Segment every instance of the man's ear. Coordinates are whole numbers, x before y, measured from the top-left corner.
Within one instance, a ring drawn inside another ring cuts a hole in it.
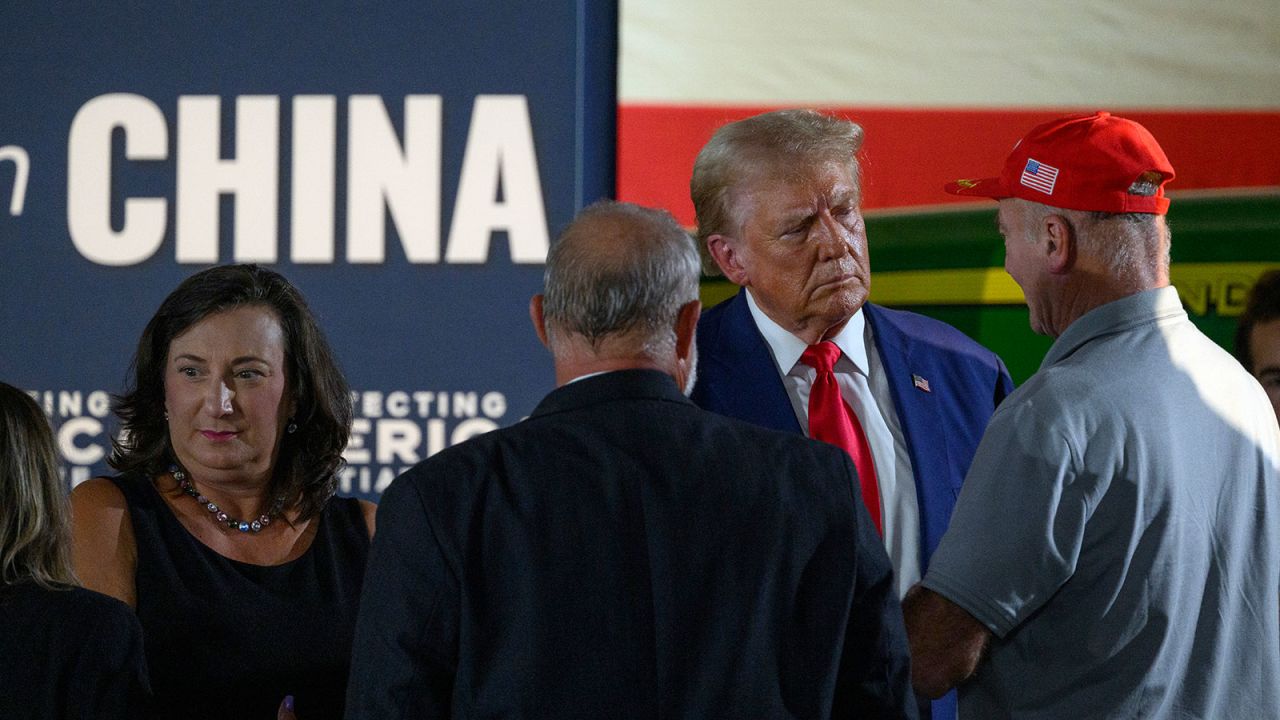
[[[544,296],[541,294],[536,294],[530,299],[529,309],[530,317],[535,330],[541,343],[545,346],[549,348],[549,344],[546,331],[545,322],[543,314],[543,302]]]
[[[678,360],[684,361],[690,358],[696,335],[696,328],[700,316],[701,304],[697,299],[683,305],[678,312],[676,323],[676,356]]]
[[[1052,274],[1064,274],[1074,266],[1076,257],[1076,240],[1073,226],[1063,215],[1049,214],[1043,219],[1039,231],[1047,242],[1045,248],[1046,268]]]
[[[747,286],[749,282],[749,276],[740,251],[738,241],[723,234],[712,234],[707,239],[707,245],[708,251],[726,278],[740,286]]]

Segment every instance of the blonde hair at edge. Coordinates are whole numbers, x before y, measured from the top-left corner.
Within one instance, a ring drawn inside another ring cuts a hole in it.
[[[1049,215],[1059,215],[1069,222],[1080,248],[1097,258],[1123,282],[1137,284],[1158,276],[1162,271],[1167,274],[1170,262],[1171,232],[1163,216],[1147,213],[1113,213],[1082,211],[1054,207],[1022,199],[1015,199],[1021,211],[1028,242],[1034,242],[1036,229],[1041,221]]]
[[[53,436],[44,414],[33,400],[23,392],[7,384],[0,383],[0,571],[4,586],[29,580],[49,589],[77,585],[71,562],[68,500],[58,470]]]

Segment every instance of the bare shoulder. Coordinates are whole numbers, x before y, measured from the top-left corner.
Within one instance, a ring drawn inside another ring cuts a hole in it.
[[[131,527],[127,505],[123,492],[109,478],[97,477],[84,482],[75,487],[70,494],[70,501],[72,512],[73,532],[78,543],[81,539],[96,539],[105,534],[116,535],[123,524]]]
[[[376,522],[376,512],[377,508],[376,504],[370,501],[361,499],[359,502],[371,540],[375,534]]]
[[[131,606],[135,605],[136,544],[131,519],[123,492],[107,478],[98,477],[80,484],[71,492],[73,559],[76,573],[84,587],[115,597]]]
[[[114,508],[118,510],[126,510],[126,503],[122,491],[109,479],[105,477],[95,477],[79,484],[72,490],[70,497],[73,508],[78,511],[95,512]]]

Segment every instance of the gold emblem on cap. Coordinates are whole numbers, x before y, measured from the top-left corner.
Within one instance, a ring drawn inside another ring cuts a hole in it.
[[[967,189],[973,188],[979,184],[977,180],[965,179],[959,179],[955,181],[960,188]]]
[[[1149,197],[1154,196],[1158,193],[1160,185],[1164,177],[1163,173],[1156,171],[1146,171],[1141,174],[1128,189],[1128,194],[1133,195]]]

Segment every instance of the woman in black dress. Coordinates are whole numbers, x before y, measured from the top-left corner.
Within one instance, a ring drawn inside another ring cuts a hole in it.
[[[52,433],[42,412],[29,395],[0,382],[0,601],[0,717],[7,720],[69,718],[134,718],[145,711],[148,692],[140,626],[132,611],[120,601],[77,587],[70,556],[70,536],[65,487],[58,474]]]
[[[157,715],[168,718],[269,718],[289,707],[303,720],[341,718],[358,599],[373,525],[373,504],[335,496],[338,470],[352,424],[350,391],[303,297],[283,276],[254,265],[212,267],[187,279],[167,297],[142,334],[134,362],[134,385],[115,408],[126,432],[109,459],[121,475],[90,480],[73,491],[75,565],[86,586],[114,595],[135,608],[143,627]]]

